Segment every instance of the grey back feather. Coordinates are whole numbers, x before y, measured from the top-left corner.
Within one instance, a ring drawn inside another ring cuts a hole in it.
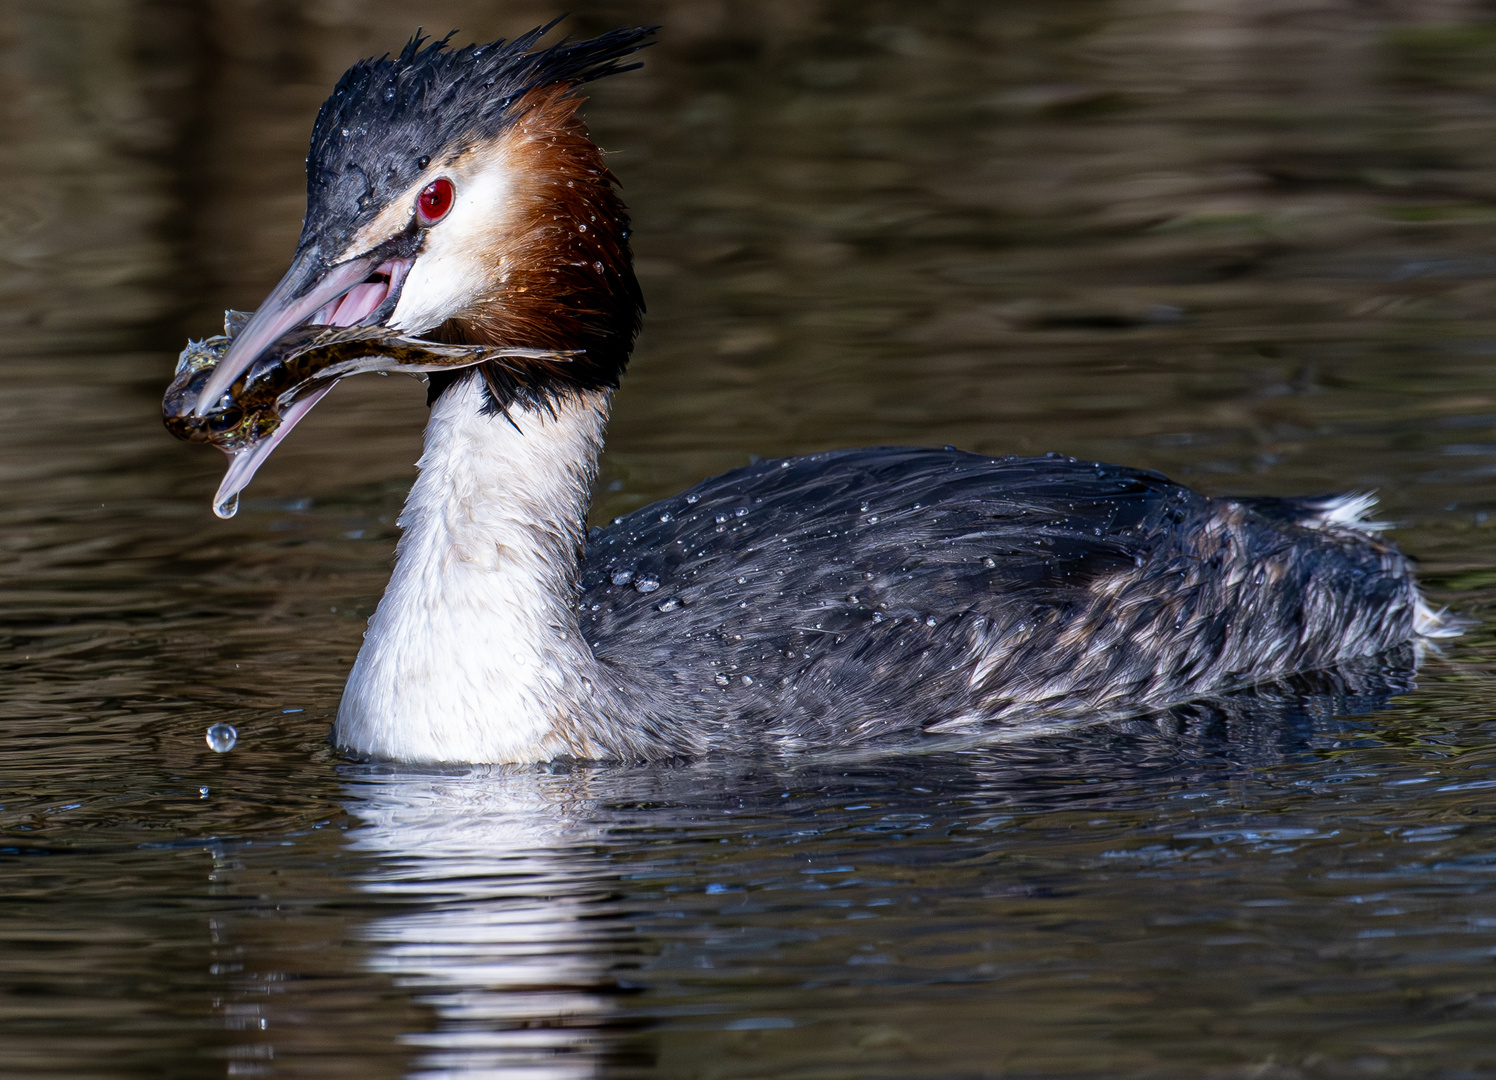
[[[1417,594],[1407,560],[1391,545],[1353,530],[1304,527],[1280,501],[1258,512],[1249,501],[1212,500],[1151,472],[1060,457],[994,458],[951,450],[875,448],[764,462],[727,473],[622,519],[590,540],[581,581],[582,630],[602,660],[653,674],[658,698],[710,743],[712,731],[818,744],[847,744],[882,733],[1137,713],[1381,651],[1411,638]]]

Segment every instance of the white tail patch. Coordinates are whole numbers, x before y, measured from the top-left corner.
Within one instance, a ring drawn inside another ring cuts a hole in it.
[[[1420,593],[1417,599],[1414,612],[1414,632],[1417,637],[1427,639],[1445,639],[1461,636],[1466,630],[1476,624],[1474,620],[1451,613],[1446,609],[1434,610]]]
[[[1378,503],[1376,495],[1371,492],[1352,492],[1322,500],[1310,515],[1300,520],[1299,524],[1307,528],[1328,529],[1336,528],[1347,529],[1368,534],[1377,534],[1395,527],[1389,522],[1370,520],[1368,516]]]
[[[1395,527],[1389,522],[1368,520],[1368,516],[1378,503],[1373,492],[1355,492],[1322,500],[1312,515],[1301,520],[1300,524],[1306,527],[1324,529],[1347,529],[1373,535]],[[1418,592],[1414,611],[1413,632],[1421,647],[1433,649],[1432,640],[1460,637],[1475,624],[1475,620],[1449,612],[1447,608],[1433,609],[1422,594]]]

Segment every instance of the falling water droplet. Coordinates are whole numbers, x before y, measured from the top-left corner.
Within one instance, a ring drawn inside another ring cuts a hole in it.
[[[206,742],[210,749],[217,753],[225,753],[233,749],[237,741],[237,732],[234,726],[220,722],[212,724],[208,729],[206,735]]]
[[[239,506],[239,498],[238,493],[234,493],[213,507],[214,514],[223,519],[232,518],[237,513]]]

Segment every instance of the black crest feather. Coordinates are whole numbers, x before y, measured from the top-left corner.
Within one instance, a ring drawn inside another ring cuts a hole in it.
[[[301,242],[317,241],[329,257],[392,196],[415,182],[423,158],[437,160],[461,151],[468,144],[497,135],[512,118],[508,107],[531,90],[559,84],[577,85],[642,66],[622,60],[650,43],[655,26],[620,28],[588,40],[565,39],[543,50],[530,51],[559,20],[512,39],[448,50],[451,34],[434,42],[417,32],[397,57],[358,61],[341,78],[315,120],[307,163],[308,209]]]

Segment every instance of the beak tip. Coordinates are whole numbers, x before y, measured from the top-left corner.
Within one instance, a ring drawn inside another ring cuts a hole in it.
[[[203,416],[210,412],[213,405],[255,361],[268,348],[283,334],[298,325],[328,304],[340,298],[364,280],[375,264],[374,256],[357,257],[327,269],[318,261],[315,248],[298,253],[291,267],[260,308],[242,326],[205,385],[194,408],[194,415]]]

